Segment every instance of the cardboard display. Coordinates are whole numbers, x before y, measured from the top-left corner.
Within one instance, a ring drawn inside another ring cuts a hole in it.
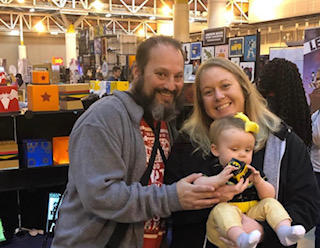
[[[69,138],[68,136],[65,136],[61,137],[53,137],[52,141],[53,151],[53,163],[54,165],[58,165],[69,164],[69,160],[68,147]]]
[[[23,159],[23,166],[30,168],[43,166],[52,165],[52,146],[51,142],[45,139],[25,139],[22,141]]]
[[[5,112],[18,112],[19,110],[18,93],[17,86],[0,86],[0,113]]]
[[[65,84],[59,85],[59,91],[60,109],[66,110],[70,110],[83,109],[83,107],[81,99],[82,97],[86,97],[89,93],[89,84],[85,84],[81,83],[79,84]]]
[[[81,100],[71,101],[61,100],[59,101],[60,109],[63,110],[76,110],[83,109],[83,105]]]
[[[49,72],[47,71],[32,71],[32,84],[38,84],[43,85],[41,84],[48,85],[50,83]]]
[[[90,89],[96,91],[100,90],[100,81],[92,80],[90,80]]]
[[[18,146],[16,143],[16,142],[9,140],[11,141],[0,141],[0,170],[13,169],[18,169],[19,167],[18,150]]]
[[[32,111],[58,111],[59,109],[59,97],[58,86],[56,85],[28,85],[27,87],[28,109]]]
[[[129,82],[127,81],[111,81],[110,86],[111,86],[110,88],[110,92],[111,94],[114,90],[125,91],[129,89]]]

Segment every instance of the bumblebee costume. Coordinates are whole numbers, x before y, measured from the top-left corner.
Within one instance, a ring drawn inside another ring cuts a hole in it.
[[[221,231],[223,236],[227,238],[227,232],[231,227],[242,226],[241,219],[242,221],[242,214],[245,214],[249,217],[259,221],[267,221],[273,230],[280,221],[287,219],[292,220],[287,212],[281,204],[275,198],[267,198],[260,200],[256,189],[252,183],[249,183],[248,188],[241,193],[237,195],[229,202],[220,203],[213,208],[210,213],[207,222],[207,243],[211,243],[220,248],[226,248],[228,247],[223,241],[219,239],[220,233],[215,229],[219,228]],[[265,180],[267,180],[263,172],[260,171],[261,177]],[[215,166],[223,168],[220,164]]]

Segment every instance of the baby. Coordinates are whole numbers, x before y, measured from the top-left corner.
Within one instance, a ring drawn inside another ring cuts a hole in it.
[[[275,198],[275,188],[267,181],[262,172],[257,171],[251,164],[253,152],[255,147],[255,136],[259,131],[259,127],[257,123],[250,121],[248,117],[242,113],[238,113],[234,116],[227,116],[214,121],[211,125],[210,130],[211,150],[214,156],[219,158],[220,165],[223,169],[218,175],[209,177],[204,176],[197,179],[193,184],[207,184],[217,188],[228,183],[243,162],[251,174],[247,173],[248,178],[250,183],[247,188],[241,193],[237,195],[228,203],[220,203],[213,208],[207,220],[207,243],[211,242],[220,248],[224,248],[228,246],[218,237],[222,235],[235,243],[240,248],[255,248],[260,241],[261,234],[257,229],[247,234],[242,226],[242,214],[259,221],[267,221],[270,226],[274,229],[282,245],[289,246],[298,242],[305,234],[305,228],[300,225],[291,226],[292,219],[281,204]],[[240,165],[236,167],[228,163],[232,160],[232,164]],[[237,164],[237,160],[242,162]],[[219,229],[221,233],[216,230]]]

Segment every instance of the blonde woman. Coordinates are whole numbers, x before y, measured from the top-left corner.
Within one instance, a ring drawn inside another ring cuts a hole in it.
[[[263,171],[271,183],[275,188],[276,198],[284,207],[292,218],[292,225],[300,224],[304,226],[307,232],[315,225],[318,216],[320,205],[320,194],[312,168],[309,155],[303,142],[296,134],[275,115],[267,109],[266,101],[258,92],[255,87],[248,79],[246,75],[239,67],[229,60],[220,58],[212,58],[201,65],[197,72],[195,83],[194,109],[192,115],[183,125],[180,136],[174,145],[168,161],[165,178],[165,183],[173,183],[181,178],[194,172],[201,172],[209,176],[216,174],[211,165],[217,163],[217,158],[210,153],[209,126],[215,120],[228,115],[233,115],[239,112],[245,113],[249,118],[260,126],[260,130],[256,137],[255,152],[253,156],[252,166],[259,171]],[[172,225],[173,235],[171,247],[187,247],[200,248],[204,245],[206,222],[210,209],[198,211],[177,212],[172,215]],[[279,241],[275,233],[266,222],[258,222],[248,217],[243,217],[243,227],[248,232],[259,230],[262,235],[258,247],[283,247]],[[227,202],[247,187],[248,181],[241,180],[234,186],[225,185],[216,190],[220,193],[219,202]],[[230,240],[230,247],[236,247]]]

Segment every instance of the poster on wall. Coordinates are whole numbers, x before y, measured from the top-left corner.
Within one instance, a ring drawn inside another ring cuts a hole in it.
[[[218,45],[220,46],[216,46],[215,49],[215,57],[220,57],[228,59],[228,45]]]
[[[298,68],[299,72],[303,79],[303,47],[270,47],[269,50],[269,57],[270,61],[275,58],[283,58],[288,60],[296,64]]]
[[[317,75],[320,75],[320,47],[319,43],[320,37],[320,28],[312,28],[308,29],[305,29],[304,49],[303,70],[303,84],[306,94],[307,100],[310,105],[311,102],[311,108],[314,112],[314,107],[320,105],[320,98],[316,96],[320,94],[314,94],[318,91],[317,88],[319,88],[316,79]]]
[[[229,57],[241,57],[243,54],[243,48],[244,38],[242,37],[238,37],[234,38],[229,38]]]
[[[214,46],[210,46],[206,47],[202,47],[202,56],[201,61],[203,62],[209,59],[214,57]]]
[[[231,61],[237,65],[240,66],[240,58],[238,57],[234,57],[236,58],[230,58]]]
[[[248,77],[251,82],[255,81],[254,80],[255,64],[254,62],[240,62],[240,66]]]
[[[197,59],[192,61],[193,70],[192,74],[195,75],[196,75],[197,70],[199,67],[201,63],[200,64],[200,59]]]
[[[193,66],[192,64],[188,64],[184,66],[184,81],[193,81],[194,79],[194,77],[192,77],[193,70]]]
[[[244,39],[244,61],[256,61],[256,53],[257,39],[257,35],[252,35],[248,36],[245,36]]]
[[[184,52],[185,56],[185,64],[189,64],[190,62],[190,43],[184,43],[183,45],[182,43],[182,48]]]
[[[89,41],[93,41],[94,39],[94,28],[95,27],[91,26],[89,28]]]
[[[102,55],[101,54],[102,50],[101,43],[101,38],[96,38],[94,41],[94,54]]]
[[[196,43],[191,43],[191,60],[193,60],[200,59],[201,57],[201,53],[202,43],[200,42],[194,42]]]

